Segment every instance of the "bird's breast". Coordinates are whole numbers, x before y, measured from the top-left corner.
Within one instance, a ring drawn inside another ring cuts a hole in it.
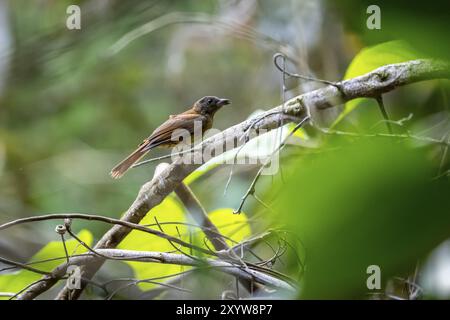
[[[202,129],[202,133],[203,133],[207,130],[212,128],[213,122],[213,121],[212,117],[208,116],[206,116],[204,121],[203,122]]]

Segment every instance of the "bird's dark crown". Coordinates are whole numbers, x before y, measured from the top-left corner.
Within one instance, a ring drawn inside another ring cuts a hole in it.
[[[215,96],[205,96],[197,101],[194,105],[194,110],[202,114],[213,114],[223,106],[226,105],[230,104],[230,100],[228,99],[222,99]]]

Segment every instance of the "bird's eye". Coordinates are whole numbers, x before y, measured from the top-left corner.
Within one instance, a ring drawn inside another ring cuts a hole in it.
[[[213,100],[212,99],[208,99],[207,102],[209,104],[211,104]]]

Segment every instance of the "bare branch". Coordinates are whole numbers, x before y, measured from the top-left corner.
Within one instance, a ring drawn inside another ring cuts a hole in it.
[[[49,275],[50,273],[45,271],[34,268],[29,266],[29,265],[14,261],[1,257],[0,258],[0,262],[20,268],[36,273],[44,275]]]
[[[0,226],[0,230],[1,230],[20,224],[38,221],[50,220],[55,219],[78,219],[98,221],[109,223],[118,226],[131,230],[136,230],[148,233],[173,242],[189,248],[191,248],[210,255],[214,255],[214,252],[209,251],[181,240],[181,239],[172,236],[160,231],[149,228],[145,226],[133,223],[123,220],[116,219],[102,216],[86,214],[76,213],[69,213],[65,214],[51,214],[31,217],[18,219],[4,224]]]
[[[125,250],[115,249],[98,249],[97,251],[103,255],[113,258],[119,258],[122,260],[126,260],[144,262],[157,262],[171,264],[202,267],[205,262],[210,266],[224,271],[225,272],[243,279],[256,281],[262,284],[277,288],[293,291],[294,287],[284,281],[273,276],[264,273],[260,270],[254,270],[250,267],[248,268],[225,261],[210,259],[203,260],[193,259],[185,255],[172,253]]]
[[[205,210],[188,186],[183,183],[181,183],[175,190],[176,193],[186,207],[190,213],[191,217],[201,226],[203,231],[208,239],[212,244],[217,251],[223,250],[227,250],[228,246],[226,243],[224,237],[220,233],[216,226],[212,222],[209,218]]]
[[[428,79],[450,78],[450,69],[448,64],[441,62],[429,60],[415,60],[406,62],[384,66],[362,76],[337,83],[338,87],[330,85],[301,95],[287,101],[284,107],[279,106],[268,111],[264,114],[276,113],[263,118],[258,124],[256,129],[274,129],[291,120],[286,117],[281,122],[278,114],[281,110],[286,116],[305,117],[305,105],[312,111],[316,111],[338,105],[355,98],[366,97],[375,97],[401,86]],[[182,159],[178,159],[147,183],[143,185],[136,199],[121,220],[138,224],[148,211],[160,203],[168,195],[191,173],[201,165],[199,164],[184,164]],[[207,139],[195,148],[197,152],[203,152],[207,147],[216,150],[221,146],[224,151],[226,144],[242,137],[248,128],[252,126],[252,118]],[[111,248],[115,248],[132,229],[122,226],[113,226],[100,240],[95,247],[95,250]],[[54,285],[58,279],[46,276],[45,280],[31,287],[20,296],[24,299],[33,299]],[[91,278],[103,264],[104,259],[97,257],[93,257],[89,267],[84,269],[86,278]],[[67,299],[69,290],[66,286],[59,294],[58,298]],[[82,290],[75,290],[71,296],[76,299],[81,294]]]
[[[407,133],[408,134],[400,134],[378,133],[361,133],[329,129],[325,128],[318,128],[321,132],[325,134],[336,135],[356,137],[376,137],[385,138],[406,139],[415,140],[419,142],[430,144],[442,145],[444,147],[450,145],[450,141],[440,140],[434,138],[423,136],[416,135]]]
[[[383,117],[385,121],[388,131],[389,134],[393,134],[393,132],[389,117],[385,107],[384,102],[382,95],[381,95],[377,97],[376,96],[376,100]]]

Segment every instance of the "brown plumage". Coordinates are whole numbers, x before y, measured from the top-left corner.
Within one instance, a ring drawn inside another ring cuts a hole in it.
[[[137,149],[126,158],[114,167],[111,171],[111,176],[116,179],[122,177],[127,170],[135,163],[144,156],[147,152],[156,147],[173,147],[180,141],[172,141],[172,135],[176,129],[185,129],[192,135],[194,132],[196,121],[198,126],[201,124],[202,133],[211,128],[213,122],[213,118],[215,114],[221,107],[230,103],[229,99],[222,99],[212,96],[206,96],[197,101],[189,110],[177,115],[171,115],[168,120],[161,125],[146,139],[139,145]]]

